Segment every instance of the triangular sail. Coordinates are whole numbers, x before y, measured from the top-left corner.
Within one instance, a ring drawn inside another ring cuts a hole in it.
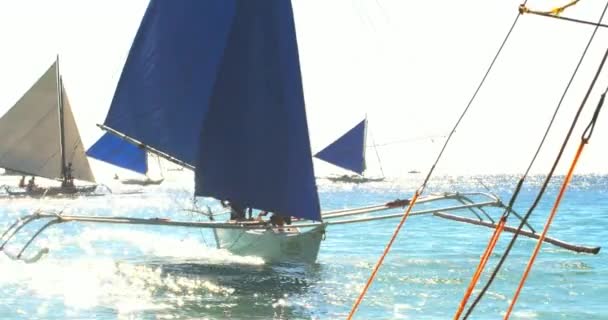
[[[66,166],[71,165],[71,174],[73,178],[88,181],[93,181],[95,180],[88,161],[85,151],[71,108],[65,88],[62,87],[62,92],[63,96],[62,100],[63,106],[64,135],[65,147],[64,147]]]
[[[0,120],[0,166],[12,170],[27,174],[53,179],[62,179],[62,170],[59,120],[57,63],[55,62]],[[87,162],[65,91],[64,89],[64,119],[66,138],[66,144],[71,148],[66,156],[67,161],[72,162],[73,177],[84,180],[93,181],[93,176]]]
[[[365,171],[366,167],[365,160],[365,144],[366,126],[367,120],[363,120],[335,141],[316,154],[315,157],[345,169],[361,174]]]
[[[195,165],[202,126],[215,80],[216,72],[222,56],[235,5],[235,0],[199,1],[159,1],[153,0],[149,4],[133,43],[116,90],[105,124],[109,127],[191,165]]]
[[[147,164],[147,152],[143,149],[121,138],[110,133],[105,133],[87,152],[88,156],[137,173],[146,174],[148,169]]]
[[[242,205],[320,221],[320,210],[314,176],[303,96],[293,15],[290,1],[282,0],[251,1],[247,0],[187,1],[168,1],[152,0],[148,6],[124,68],[105,125],[171,156],[195,166],[195,194],[229,200]]]

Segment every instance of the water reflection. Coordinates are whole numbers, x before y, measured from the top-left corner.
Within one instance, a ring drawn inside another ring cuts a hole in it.
[[[144,266],[159,270],[162,278],[169,279],[185,279],[199,283],[214,284],[216,290],[210,290],[210,285],[181,288],[181,293],[167,286],[162,286],[156,289],[154,295],[157,301],[172,305],[171,309],[165,310],[164,315],[191,317],[196,317],[243,319],[310,319],[312,315],[312,305],[303,303],[301,298],[311,294],[309,290],[313,289],[320,280],[320,267],[316,265],[303,265],[291,264],[269,265],[209,264],[201,264],[194,261],[152,261],[148,260]]]

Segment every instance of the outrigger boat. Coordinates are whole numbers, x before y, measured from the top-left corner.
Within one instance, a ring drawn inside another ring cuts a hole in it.
[[[153,179],[149,177],[149,156],[146,150],[114,135],[106,132],[102,136],[96,143],[87,150],[87,155],[91,157],[134,172],[140,174],[145,175],[145,179],[128,179],[120,180],[122,184],[147,186],[148,185],[159,185],[164,181],[164,177]],[[162,170],[160,164],[160,158],[156,156],[158,163],[159,170],[162,176]]]
[[[381,177],[373,177],[365,176],[366,167],[367,131],[367,117],[336,140],[314,155],[314,157],[325,161],[343,169],[354,172],[356,174],[331,176],[325,178],[333,182],[352,183],[380,182],[385,180],[384,174],[376,146],[373,144],[380,168]]]
[[[18,172],[24,176],[35,176],[62,181],[61,187],[40,187],[33,185],[27,187],[22,183],[20,187],[3,186],[9,196],[27,196],[32,197],[86,195],[91,194],[97,189],[97,185],[77,186],[73,185],[73,179],[94,182],[95,180],[90,168],[62,79],[59,69],[58,57],[32,87],[0,119],[0,166],[12,172]]]
[[[68,186],[36,187],[31,189],[25,188],[17,188],[4,185],[4,189],[8,196],[13,197],[30,197],[34,198],[49,197],[63,197],[86,196],[102,196],[102,193],[97,193],[98,185],[82,186],[76,186],[72,187]]]
[[[387,178],[383,177],[366,177],[362,175],[353,175],[355,174],[348,175],[344,174],[346,175],[329,176],[325,178],[333,182],[350,183],[361,184],[359,183],[377,182],[381,182],[385,180]]]
[[[240,220],[214,221],[220,215],[209,210],[194,210],[210,216],[209,222],[176,221],[166,218],[145,218],[71,215],[60,212],[35,212],[20,218],[0,236],[0,250],[6,251],[6,247],[19,231],[31,223],[43,219],[47,221],[16,253],[7,253],[12,258],[33,262],[49,250],[43,249],[33,256],[26,259],[24,252],[42,232],[52,225],[69,222],[144,225],[196,228],[209,228],[215,231],[217,246],[237,254],[258,256],[269,262],[315,262],[325,233],[330,226],[403,218],[402,208],[417,203],[410,215],[431,215],[441,218],[493,228],[499,224],[489,210],[496,207],[500,213],[507,208],[498,197],[489,193],[447,193],[394,201],[364,207],[321,212],[314,175],[305,111],[292,9],[289,1],[279,0],[257,1],[187,1],[173,2],[153,0],[148,7],[128,57],[105,123],[99,126],[114,135],[195,172],[195,195],[230,201],[251,208],[279,213],[299,218],[291,225],[274,226],[266,221]],[[598,253],[600,248],[570,244],[553,238],[545,237],[543,241],[572,251]],[[526,223],[527,230],[518,231],[510,226],[503,230],[532,238],[540,238],[536,231]],[[470,212],[469,217],[455,213]],[[509,210],[516,217],[520,216],[514,210]]]

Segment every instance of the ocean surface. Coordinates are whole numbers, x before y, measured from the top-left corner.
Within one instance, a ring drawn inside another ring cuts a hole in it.
[[[66,223],[49,227],[25,253],[26,258],[33,256],[43,247],[50,251],[36,263],[15,261],[0,253],[0,319],[344,319],[398,222],[392,219],[365,223],[329,226],[317,263],[313,265],[269,265],[257,257],[240,257],[215,248],[212,234],[206,230],[137,226]],[[356,315],[356,319],[451,319],[491,234],[491,229],[424,215],[409,218]],[[544,244],[511,319],[608,319],[608,230],[608,176],[575,176],[548,235],[571,243],[604,247],[598,255],[578,254]],[[205,221],[205,217],[183,210],[192,207],[191,185],[187,179],[144,188],[141,194],[122,194],[121,186],[111,186],[113,192],[103,196],[72,199],[1,199],[0,226],[3,231],[19,217],[38,209],[76,214],[114,215],[181,220]],[[319,180],[321,204],[324,210],[361,206],[410,197],[420,182],[419,175],[407,179],[362,185],[334,184]],[[499,319],[506,309],[536,241],[521,237],[490,290],[470,319]],[[465,191],[485,191],[486,187],[507,202],[516,183],[516,176],[483,176],[479,177],[438,177],[431,182],[428,192]],[[556,177],[530,220],[534,227],[541,230],[563,177]],[[531,179],[524,187],[516,207],[522,214],[528,207],[542,182],[541,176]],[[43,222],[39,222],[23,229],[5,250],[16,253]],[[504,233],[487,267],[492,269],[512,235]],[[15,184],[19,177],[1,177],[0,183]],[[215,209],[220,209],[213,201],[198,201]],[[503,211],[489,210],[490,215],[497,217]],[[469,212],[458,212],[463,216],[473,217]]]

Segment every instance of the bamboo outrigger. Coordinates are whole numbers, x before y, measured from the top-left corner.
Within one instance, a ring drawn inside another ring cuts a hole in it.
[[[315,229],[323,234],[328,226],[335,225],[369,222],[373,221],[399,218],[404,213],[390,213],[386,212],[407,206],[410,201],[406,199],[368,206],[356,208],[327,211],[322,214],[324,221],[320,223],[307,220],[300,220],[289,226],[273,227],[266,222],[253,220],[221,222],[213,221],[204,222],[186,221],[176,221],[166,218],[140,218],[116,216],[71,215],[60,212],[47,212],[38,210],[31,214],[23,216],[18,219],[4,231],[0,237],[0,249],[12,259],[33,262],[38,260],[50,250],[43,248],[31,257],[24,257],[25,251],[44,230],[53,225],[71,222],[109,224],[145,225],[221,230],[233,230],[257,232],[270,232],[275,236],[287,236]],[[505,209],[505,205],[496,195],[479,192],[470,193],[447,193],[430,195],[417,201],[418,204],[442,202],[451,202],[437,207],[412,211],[409,215],[429,215],[460,222],[492,228],[496,228],[497,224],[486,209],[493,208]],[[18,232],[31,223],[40,220],[48,220],[43,226],[38,229],[16,254],[8,253],[5,248]],[[601,248],[578,245],[547,237],[544,241],[564,249],[584,253],[597,254]],[[520,235],[535,239],[540,237],[531,226],[527,225],[527,230],[521,230]],[[234,252],[239,254],[252,255],[260,255],[272,262],[273,255],[264,257],[265,252],[260,252],[258,247],[247,252]],[[319,247],[314,245],[312,249],[313,255],[300,262],[315,262]],[[476,218],[471,218],[460,215],[448,214],[455,211],[467,211]],[[188,210],[213,216],[209,211],[189,209]],[[216,239],[218,248],[236,251],[223,245]],[[506,226],[505,231],[515,232],[514,228]],[[307,239],[307,247],[310,247],[310,239]],[[480,198],[482,201],[475,201],[474,198]],[[517,213],[513,211],[514,215],[520,217]],[[385,213],[373,215],[381,212]]]

